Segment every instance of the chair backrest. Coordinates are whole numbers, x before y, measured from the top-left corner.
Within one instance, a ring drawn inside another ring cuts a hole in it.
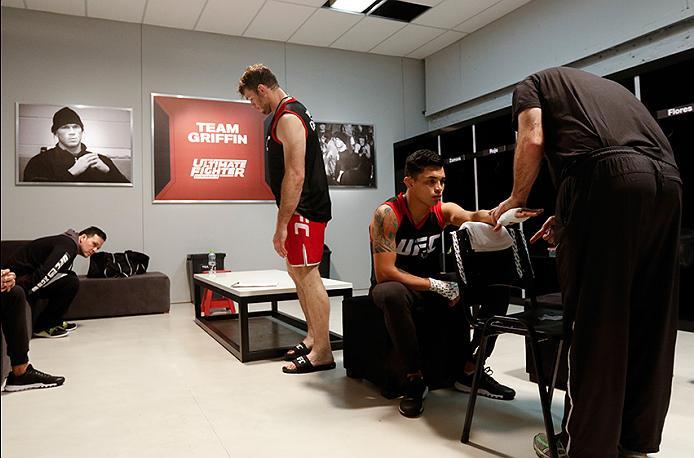
[[[492,286],[505,286],[523,289],[530,300],[532,308],[536,306],[536,302],[534,282],[534,274],[525,237],[521,226],[505,226],[513,242],[511,247],[497,251],[477,251],[473,248],[470,235],[467,229],[463,227],[451,233],[451,242],[457,278],[462,290],[469,288]]]

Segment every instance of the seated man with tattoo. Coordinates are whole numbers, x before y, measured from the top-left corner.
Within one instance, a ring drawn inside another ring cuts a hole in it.
[[[372,300],[383,312],[386,326],[395,349],[402,356],[406,375],[405,392],[399,407],[400,413],[407,417],[418,417],[423,411],[423,401],[428,391],[423,375],[420,351],[412,310],[427,307],[454,307],[461,298],[457,283],[431,278],[441,271],[442,231],[448,225],[459,226],[468,220],[493,224],[489,210],[468,211],[456,204],[441,202],[445,179],[442,158],[432,150],[417,150],[406,159],[404,182],[408,190],[378,206],[370,226],[372,261],[372,287],[370,293]],[[463,392],[470,392],[475,365],[475,357],[469,345],[461,349],[460,373],[454,387]],[[514,398],[516,391],[499,383],[491,377],[488,367],[481,379],[479,394],[497,399],[509,400]],[[506,314],[509,294],[500,295],[489,292],[482,301],[482,314]],[[534,216],[537,212],[519,211],[518,216]],[[489,340],[487,356],[494,344]],[[470,332],[467,328],[460,332]]]

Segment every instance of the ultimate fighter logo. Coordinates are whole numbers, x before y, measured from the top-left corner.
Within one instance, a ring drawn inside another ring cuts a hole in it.
[[[213,179],[239,177],[244,178],[247,160],[221,159],[201,159],[195,158],[189,175],[195,179]]]

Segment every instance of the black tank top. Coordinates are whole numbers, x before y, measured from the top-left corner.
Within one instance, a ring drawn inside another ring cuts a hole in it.
[[[396,233],[396,267],[410,274],[422,277],[429,277],[441,271],[442,240],[441,242],[442,232],[445,225],[440,202],[433,206],[428,214],[416,225],[409,210],[403,192],[383,203],[389,206],[394,212],[398,221],[398,229]],[[372,257],[372,274],[371,281],[373,287],[376,283]]]
[[[285,171],[283,146],[276,135],[276,128],[280,117],[286,113],[291,113],[301,119],[306,131],[305,175],[301,197],[296,212],[311,221],[326,222],[331,219],[331,204],[322,153],[320,149],[318,136],[315,129],[315,124],[306,108],[293,97],[286,97],[280,103],[274,114],[268,117],[265,127],[266,140],[265,145],[266,181],[270,186],[279,208],[281,196],[281,186]]]

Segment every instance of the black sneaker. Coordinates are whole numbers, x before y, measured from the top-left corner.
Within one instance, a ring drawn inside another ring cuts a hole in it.
[[[41,388],[46,388],[59,386],[63,384],[66,379],[63,377],[50,375],[34,369],[32,365],[29,364],[26,371],[23,375],[19,376],[14,375],[11,371],[8,376],[4,391],[13,392]]]
[[[77,324],[65,321],[62,322],[62,323],[57,326],[69,333],[73,331],[77,328]]]
[[[478,392],[479,395],[494,399],[509,400],[514,399],[516,392],[511,388],[501,384],[492,377],[493,371],[488,367],[486,367],[481,375]],[[470,393],[472,390],[473,378],[474,374],[466,374],[454,383],[454,388],[459,391],[466,393]]]
[[[422,378],[411,381],[408,382],[405,388],[405,393],[400,401],[399,410],[402,415],[409,418],[414,418],[420,416],[423,411],[423,402],[428,392],[428,388],[423,379]]]
[[[49,338],[60,338],[68,336],[68,332],[60,326],[56,326],[42,331],[34,332],[33,335],[34,337]]]

